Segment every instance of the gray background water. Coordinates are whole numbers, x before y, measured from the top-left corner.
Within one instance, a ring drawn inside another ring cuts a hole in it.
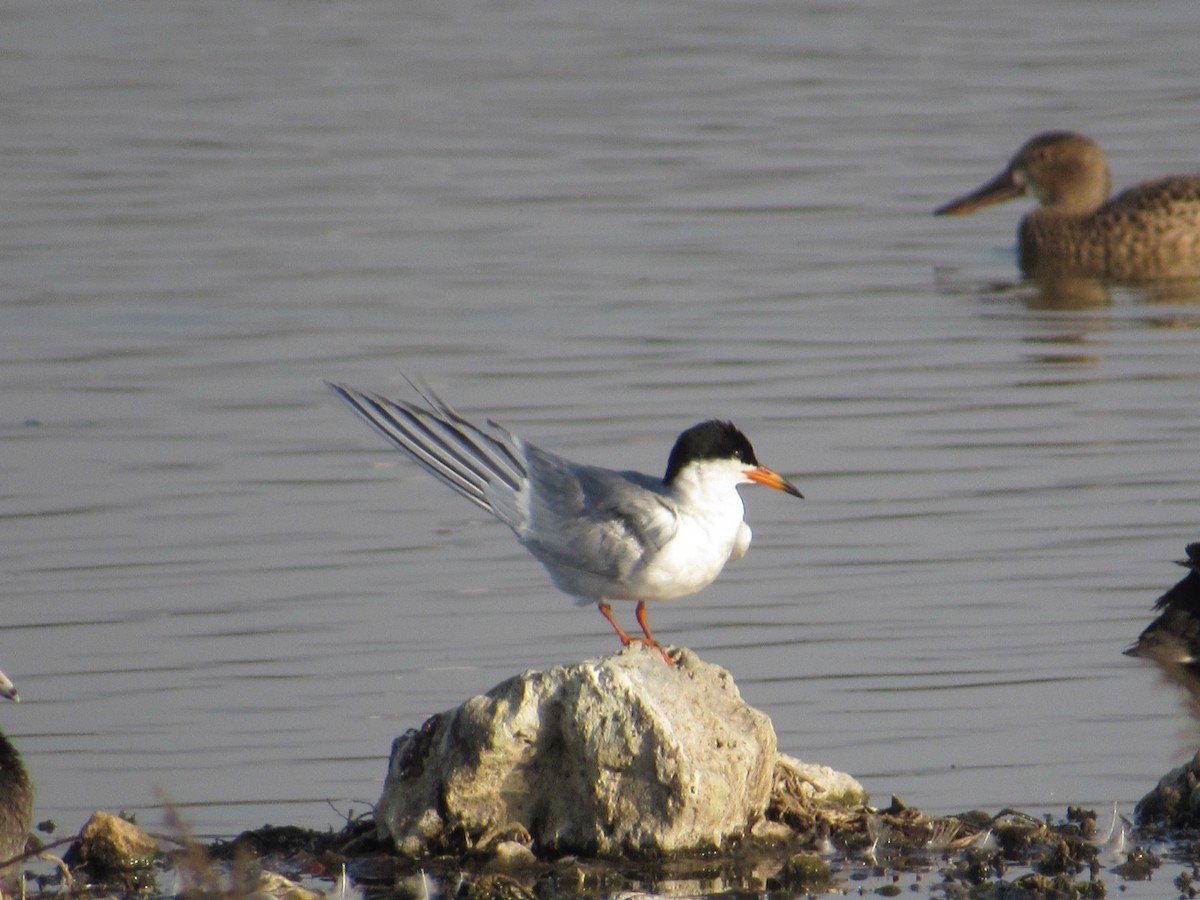
[[[956,221],[931,218],[932,207],[989,177],[1032,132],[1077,127],[1102,142],[1119,183],[1199,167],[1200,5],[1178,2],[919,0],[904,3],[507,0],[136,2],[132,0],[13,0],[0,8],[0,571],[4,584],[0,661],[25,698],[0,714],[39,783],[39,812],[73,831],[92,808],[132,809],[153,826],[165,796],[201,834],[227,834],[268,822],[333,827],[377,798],[392,737],[514,673],[611,652],[617,642],[599,615],[558,594],[508,534],[388,449],[321,386],[327,377],[403,395],[402,372],[421,373],[465,412],[495,416],[537,443],[585,461],[658,471],[677,432],[704,416],[732,417],[750,434],[763,461],[795,479],[809,499],[745,491],[756,541],[748,557],[705,593],[650,611],[658,634],[730,669],[748,700],[772,716],[784,751],[857,774],[882,803],[893,792],[931,812],[1133,802],[1196,747],[1179,698],[1147,666],[1120,656],[1180,570],[1170,564],[1199,533],[1200,306],[1123,289],[1092,305],[1061,301],[1017,280],[1012,244],[1020,203]]]

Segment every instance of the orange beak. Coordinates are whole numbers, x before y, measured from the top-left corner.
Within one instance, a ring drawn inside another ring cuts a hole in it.
[[[803,498],[803,494],[795,486],[773,470],[761,465],[753,469],[748,470],[745,474],[750,481],[781,491],[796,497]]]

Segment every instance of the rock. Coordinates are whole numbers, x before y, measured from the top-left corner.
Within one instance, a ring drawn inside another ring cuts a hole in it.
[[[783,795],[809,803],[815,802],[825,806],[838,806],[848,808],[863,806],[868,802],[868,796],[862,785],[850,775],[819,764],[806,763],[785,754],[779,754],[776,761],[774,798]]]
[[[517,880],[501,874],[485,874],[475,878],[469,879],[460,892],[468,900],[537,900],[536,895]]]
[[[98,810],[88,820],[67,855],[67,861],[73,865],[85,866],[96,878],[115,878],[133,870],[143,869],[152,865],[158,853],[156,841],[149,835],[133,823]]]
[[[868,797],[862,785],[852,777],[823,765],[809,764],[780,753],[776,761],[772,794],[768,809],[767,822],[783,825],[792,832],[807,835],[853,833],[859,830]],[[753,833],[756,838],[778,842],[778,833],[758,823]]]
[[[750,830],[750,836],[760,845],[764,847],[773,846],[781,846],[795,841],[797,832],[794,828],[784,823],[767,818],[757,821]]]
[[[833,885],[833,876],[829,863],[815,853],[798,853],[789,858],[773,879],[769,879],[767,885],[769,890],[808,895],[827,893]]]
[[[503,868],[517,868],[531,866],[536,863],[536,858],[530,848],[523,844],[515,841],[506,840],[496,842],[490,849],[493,865]]]
[[[279,874],[268,871],[262,871],[257,874],[256,883],[242,895],[248,898],[274,898],[274,900],[326,900],[325,895],[306,888],[295,882]]]
[[[400,851],[413,855],[470,848],[493,832],[517,825],[527,830],[538,853],[575,853],[605,856],[707,849],[746,832],[767,811],[777,760],[775,732],[767,716],[744,703],[729,673],[684,649],[677,652],[674,667],[665,666],[659,654],[637,645],[603,659],[519,675],[445,713],[438,714],[394,742],[385,787],[375,813],[381,837],[391,836]]]
[[[1136,803],[1133,820],[1140,826],[1160,825],[1172,828],[1189,828],[1200,825],[1200,753],[1197,753],[1188,763],[1173,770],[1162,777],[1155,788]]]

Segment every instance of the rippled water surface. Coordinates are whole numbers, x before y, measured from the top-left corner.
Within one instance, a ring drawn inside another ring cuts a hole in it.
[[[92,808],[133,809],[152,825],[169,799],[200,834],[229,834],[267,822],[327,827],[378,799],[392,737],[518,671],[595,657],[618,646],[600,615],[561,596],[507,533],[391,451],[321,385],[331,378],[404,396],[404,373],[421,373],[464,412],[496,417],[535,442],[585,461],[659,472],[676,433],[704,416],[732,417],[753,439],[760,458],[798,483],[808,499],[745,491],[756,540],[747,558],[701,595],[651,609],[657,634],[731,670],[745,697],[772,717],[784,751],[855,773],[881,803],[893,792],[930,812],[1116,803],[1123,812],[1196,746],[1178,695],[1121,651],[1149,620],[1152,601],[1182,574],[1171,564],[1199,534],[1200,309],[1194,292],[1095,286],[1067,294],[1020,282],[1012,248],[1020,202],[948,222],[931,208],[991,176],[1031,133],[1054,126],[1086,130],[1109,152],[1116,184],[1199,167],[1195,3],[851,3],[521,0],[517,2],[15,0],[0,9],[0,435],[1,664],[24,698],[0,717],[39,783],[39,813],[74,831]]]

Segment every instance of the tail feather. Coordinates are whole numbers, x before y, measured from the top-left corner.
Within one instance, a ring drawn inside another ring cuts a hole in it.
[[[429,473],[478,506],[501,519],[515,529],[520,527],[517,496],[522,490],[527,474],[519,453],[519,439],[501,427],[489,422],[502,436],[497,437],[484,431],[457,413],[428,388],[416,388],[429,408],[402,401],[393,401],[376,394],[362,391],[340,384],[328,383],[329,387],[350,405],[364,420]]]
[[[461,415],[427,386],[421,386],[409,380],[410,385],[418,392],[429,407],[443,420],[443,424],[452,423],[471,434],[491,451],[486,453],[482,448],[472,444],[475,450],[494,460],[495,466],[489,468],[505,480],[514,491],[519,490],[527,473],[526,464],[512,449],[520,444],[520,440],[506,428],[490,418],[486,420],[488,426],[502,434],[503,440],[489,434]],[[505,475],[506,469],[510,475]]]

